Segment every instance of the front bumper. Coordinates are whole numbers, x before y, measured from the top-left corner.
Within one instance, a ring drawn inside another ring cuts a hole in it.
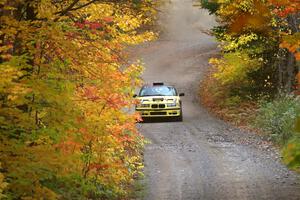
[[[170,109],[171,108],[167,109],[136,109],[137,113],[138,111],[142,117],[173,117],[180,116],[181,114],[181,109],[179,108],[174,108]]]

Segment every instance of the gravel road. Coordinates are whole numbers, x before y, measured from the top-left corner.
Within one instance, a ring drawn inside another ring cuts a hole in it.
[[[146,44],[135,49],[135,55],[144,61],[146,68],[143,78],[145,82],[162,81],[176,86],[180,92],[184,92],[183,103],[184,122],[176,122],[144,123],[138,125],[143,135],[150,140],[151,144],[147,145],[145,150],[146,200],[209,200],[213,199],[220,200],[268,199],[273,200],[289,200],[300,199],[300,185],[299,176],[288,170],[280,162],[278,153],[269,147],[261,148],[261,139],[253,133],[237,129],[214,117],[199,105],[198,94],[198,85],[208,66],[208,58],[218,53],[217,46],[214,38],[203,33],[215,24],[214,18],[208,15],[206,11],[193,7],[193,0],[172,0],[163,10],[160,16],[162,32],[160,39],[154,42]]]

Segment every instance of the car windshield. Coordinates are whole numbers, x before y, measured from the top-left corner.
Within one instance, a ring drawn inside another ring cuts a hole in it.
[[[139,96],[143,97],[144,96],[176,96],[177,94],[176,89],[174,87],[166,86],[155,86],[153,87],[143,87],[140,92]]]

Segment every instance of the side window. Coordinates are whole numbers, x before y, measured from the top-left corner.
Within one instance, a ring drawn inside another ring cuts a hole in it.
[[[178,94],[177,90],[174,88],[173,87],[174,91],[174,96],[177,96]]]

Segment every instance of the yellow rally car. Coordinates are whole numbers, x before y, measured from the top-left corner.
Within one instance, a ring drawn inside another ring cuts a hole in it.
[[[147,119],[155,117],[156,118],[173,118],[177,121],[182,121],[183,119],[182,108],[182,104],[179,96],[184,96],[184,93],[178,94],[176,89],[172,86],[167,86],[162,83],[153,83],[153,85],[144,85],[141,89],[138,95],[134,95],[139,101],[138,105],[136,105],[136,111],[140,113],[140,114],[143,119]]]

